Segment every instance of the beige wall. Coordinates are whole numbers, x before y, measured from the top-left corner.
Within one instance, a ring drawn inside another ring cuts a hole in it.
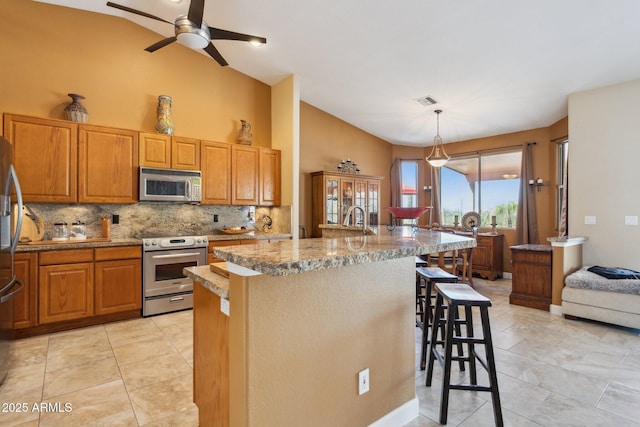
[[[640,216],[640,199],[638,185],[640,181],[640,145],[639,141],[640,127],[637,103],[640,96],[640,80],[628,82],[574,94],[569,97],[569,234],[577,236],[585,236],[589,239],[584,245],[584,265],[617,266],[640,270],[640,226],[624,225],[625,216]],[[596,216],[596,225],[584,225],[585,216]]]
[[[415,351],[414,260],[410,258],[396,259],[283,276],[258,275],[247,277],[230,275],[230,324],[231,426],[367,426],[393,410],[415,399]],[[358,396],[358,372],[366,368],[370,370],[370,392]],[[352,243],[358,246],[361,235]]]
[[[71,101],[66,93],[78,93],[87,97],[83,103],[89,112],[89,123],[145,131],[153,131],[158,95],[171,95],[173,102],[172,111],[177,135],[224,142],[235,142],[241,119],[247,120],[252,126],[254,146],[271,147],[271,112],[270,87],[228,67],[220,67],[213,59],[175,43],[152,54],[143,50],[163,37],[121,18],[23,0],[1,0],[0,5],[0,41],[4,64],[0,69],[0,111],[62,120],[64,107]]]
[[[363,175],[384,176],[381,186],[381,207],[390,206],[389,173],[391,163],[392,149],[391,144],[306,103],[301,101],[300,117],[300,225],[305,226],[309,235],[312,229],[311,224],[311,194],[312,190],[310,173],[321,170],[336,171],[336,167],[340,160],[349,158],[357,162]],[[385,222],[382,216],[380,222]]]

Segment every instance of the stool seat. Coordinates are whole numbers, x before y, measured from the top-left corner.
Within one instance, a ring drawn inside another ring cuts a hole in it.
[[[446,271],[438,267],[416,267],[416,272],[423,277],[428,280],[441,282],[446,282],[447,280],[454,281],[458,280],[457,276]]]
[[[439,424],[446,424],[450,390],[482,391],[491,393],[495,422],[497,426],[503,426],[503,422],[497,378],[497,373],[492,343],[488,309],[491,305],[491,300],[465,284],[436,283],[432,286],[437,295],[435,304],[426,380],[426,386],[431,386],[433,375],[434,362],[437,360],[443,369]],[[451,384],[451,363],[454,361],[460,362],[462,371],[465,363],[469,363],[470,384]],[[473,319],[473,307],[479,308],[482,327],[482,337],[474,337]],[[488,372],[489,386],[479,385],[477,380],[476,361]],[[483,345],[485,352],[484,359],[476,350],[476,345]],[[464,307],[464,320],[459,317],[459,307]],[[438,350],[437,344],[444,344],[444,355]],[[461,334],[461,325],[465,326],[465,336]],[[457,348],[457,356],[452,353],[454,344]],[[466,356],[462,351],[465,344],[467,348]],[[437,339],[439,330],[442,338]]]
[[[415,256],[415,263],[416,267],[427,267],[428,265],[428,261],[424,260],[421,258],[417,256]]]
[[[467,285],[459,284],[437,283],[436,286],[438,291],[448,303],[454,302],[459,305],[465,305],[470,304],[474,306],[491,306],[491,300]]]

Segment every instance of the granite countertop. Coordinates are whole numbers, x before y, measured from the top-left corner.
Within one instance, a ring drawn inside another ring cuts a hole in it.
[[[28,243],[19,243],[15,252],[32,252],[53,250],[77,249],[142,245],[142,239],[138,238],[129,238],[113,239],[106,241],[99,239],[90,239],[84,240],[70,240],[58,242],[48,241],[39,241]],[[272,233],[254,232],[252,233],[230,235],[224,234],[212,234],[206,235],[209,241],[248,240],[291,239],[292,235],[289,233]]]
[[[191,278],[198,281],[201,285],[222,298],[229,299],[229,279],[211,271],[209,265],[205,265],[203,266],[190,267],[184,269],[184,273]]]
[[[209,241],[241,240],[258,240],[281,239],[291,239],[292,235],[291,233],[271,233],[254,231],[254,232],[238,234],[208,234],[207,236]]]
[[[57,242],[47,241],[43,241],[28,243],[19,243],[16,249],[16,252],[33,252],[51,250],[83,249],[107,247],[128,246],[141,245],[142,243],[141,239],[131,238],[127,238],[123,239],[114,239],[106,241],[100,241],[100,239],[72,240]]]
[[[391,231],[379,226],[376,235],[335,238],[318,238],[294,240],[280,240],[269,243],[260,242],[252,245],[243,245],[224,248],[214,248],[214,255],[232,263],[260,273],[279,276],[340,267],[351,265],[433,253],[476,246],[475,239],[453,234],[421,229],[415,231],[408,227],[397,227]]]

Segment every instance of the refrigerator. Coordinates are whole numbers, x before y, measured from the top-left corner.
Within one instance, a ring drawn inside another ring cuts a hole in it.
[[[18,179],[12,161],[12,145],[5,139],[0,136],[0,387],[4,381],[9,368],[10,351],[14,317],[13,298],[23,291],[23,283],[15,277],[14,256],[22,225],[22,215],[17,215],[17,219],[12,218],[13,212],[22,212],[22,195]],[[17,211],[13,208],[17,202]]]

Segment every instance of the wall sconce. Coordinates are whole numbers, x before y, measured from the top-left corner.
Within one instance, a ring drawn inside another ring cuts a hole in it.
[[[539,178],[534,179],[536,180],[530,179],[528,183],[530,188],[537,187],[537,192],[541,191],[541,187],[543,186],[543,182],[542,178],[537,177]]]

